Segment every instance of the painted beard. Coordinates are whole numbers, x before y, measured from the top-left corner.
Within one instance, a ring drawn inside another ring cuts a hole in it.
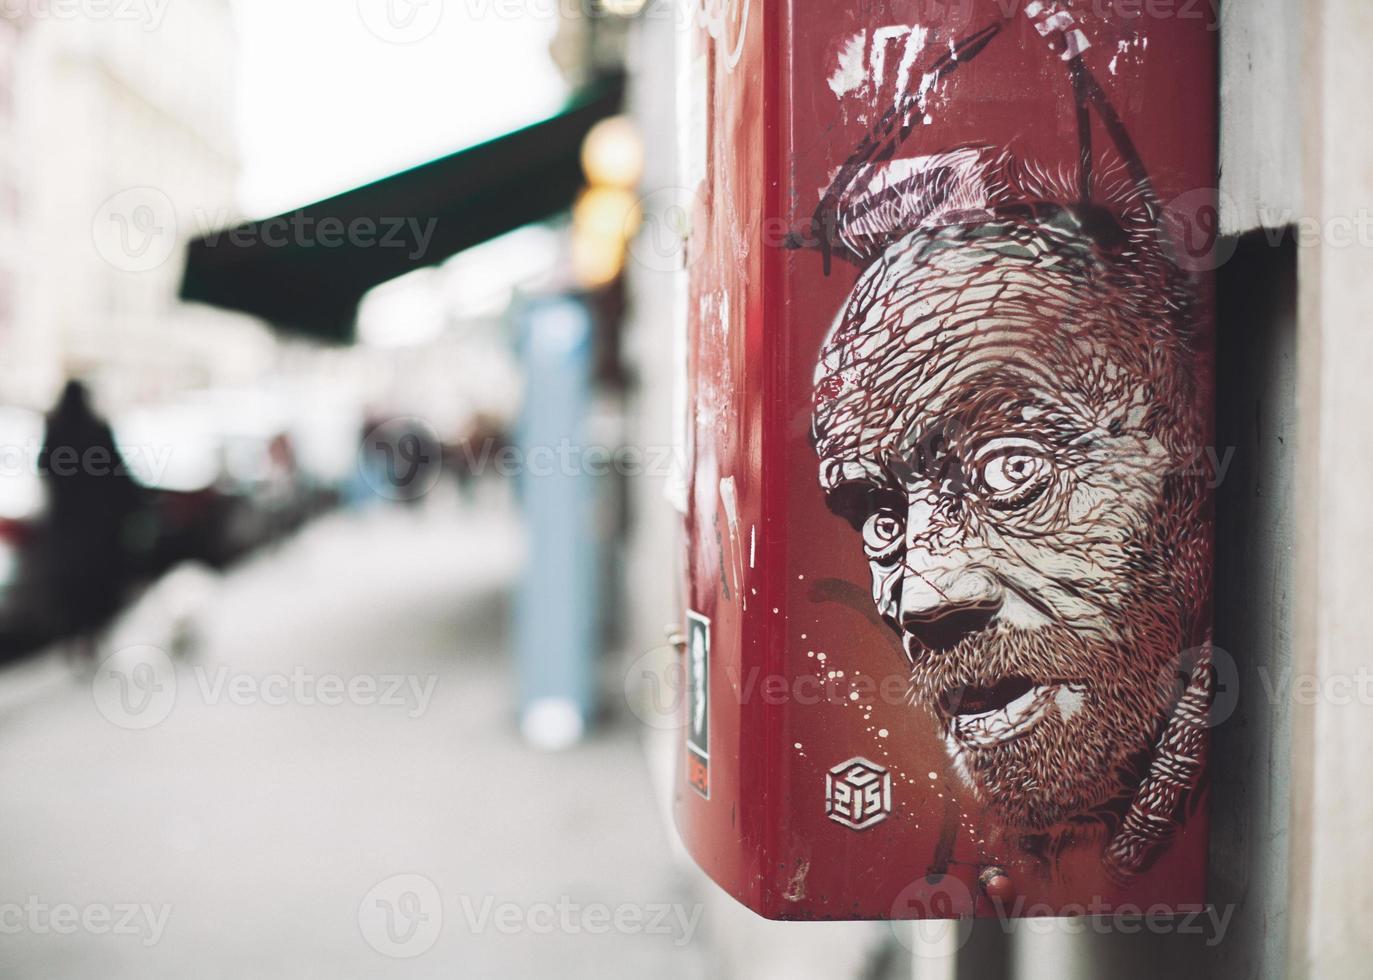
[[[916,661],[911,680],[915,697],[932,710],[956,767],[981,803],[989,807],[1007,827],[1026,832],[1042,832],[1134,790],[1139,777],[1131,764],[1154,744],[1165,715],[1179,693],[1176,672],[1182,630],[1178,617],[1150,607],[1128,615],[1118,635],[1089,635],[1058,625],[1029,630],[993,626],[936,655],[904,638]]]

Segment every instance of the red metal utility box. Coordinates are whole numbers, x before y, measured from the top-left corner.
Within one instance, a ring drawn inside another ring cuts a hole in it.
[[[1200,460],[1211,439],[1213,300],[1204,232],[1214,229],[1216,36],[1205,5],[998,0],[710,0],[697,10],[687,72],[686,173],[696,202],[689,243],[690,289],[686,714],[676,820],[693,855],[716,882],[761,915],[789,920],[1099,913],[1203,903],[1206,861],[1205,749],[1213,674],[1210,659],[1211,502]]]

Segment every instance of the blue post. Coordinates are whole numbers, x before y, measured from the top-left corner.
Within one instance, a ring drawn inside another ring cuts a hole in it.
[[[596,509],[596,479],[585,467],[585,430],[591,403],[593,323],[585,305],[575,298],[562,296],[526,300],[516,311],[526,373],[525,402],[516,438],[521,463],[519,486],[528,539],[527,562],[519,583],[515,612],[515,642],[522,732],[531,743],[544,748],[565,748],[580,739],[595,710],[601,558]]]

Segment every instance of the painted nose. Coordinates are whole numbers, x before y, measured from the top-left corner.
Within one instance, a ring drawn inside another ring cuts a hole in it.
[[[930,572],[908,574],[904,580],[901,608],[901,623],[905,631],[911,634],[925,647],[936,652],[950,649],[969,636],[987,627],[1002,607],[1003,597],[1002,587],[989,573],[979,570],[962,569],[941,574]]]

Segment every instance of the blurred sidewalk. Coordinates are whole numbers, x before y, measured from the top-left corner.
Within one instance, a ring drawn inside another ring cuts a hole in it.
[[[696,902],[673,865],[635,731],[625,722],[564,755],[532,754],[516,737],[506,642],[507,592],[520,559],[520,534],[510,513],[434,508],[421,512],[383,510],[333,516],[224,579],[204,613],[202,649],[150,687],[153,714],[121,717],[114,686],[143,676],[63,677],[50,661],[0,672],[0,976],[18,978],[223,978],[692,977],[702,974]]]

